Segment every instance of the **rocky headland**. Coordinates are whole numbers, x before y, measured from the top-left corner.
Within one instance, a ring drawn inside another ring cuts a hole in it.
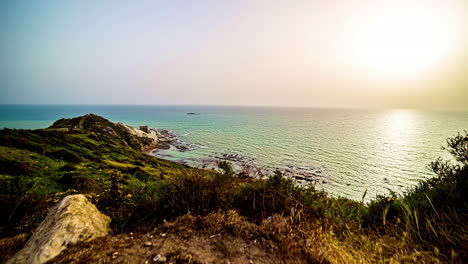
[[[100,116],[93,114],[88,114],[74,118],[57,120],[49,129],[55,129],[62,130],[66,129],[75,130],[81,130],[95,133],[136,149],[160,158],[166,158],[165,150],[173,148],[181,152],[188,152],[200,148],[200,145],[183,141],[172,131],[160,128],[149,128],[143,125],[141,129],[137,129],[120,122],[114,123]],[[308,166],[301,166],[289,165],[282,167],[265,167],[258,164],[254,158],[237,151],[226,150],[220,153],[214,153],[204,158],[180,160],[175,161],[182,164],[192,166],[203,169],[219,170],[217,163],[220,161],[226,161],[230,163],[234,170],[238,173],[243,173],[252,177],[262,178],[272,174],[277,170],[281,171],[285,177],[294,179],[297,183],[306,185],[312,183],[321,185],[328,182],[323,173],[322,169]]]
[[[120,122],[114,123],[100,116],[93,114],[88,114],[86,115],[68,119],[62,119],[58,120],[47,129],[67,130],[65,129],[76,130],[81,130],[101,135],[120,144],[128,146],[138,150],[142,150],[156,147],[158,140],[157,134],[151,130],[147,132],[129,126]]]

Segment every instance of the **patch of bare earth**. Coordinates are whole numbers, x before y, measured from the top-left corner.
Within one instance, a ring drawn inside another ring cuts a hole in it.
[[[247,221],[236,213],[232,212],[227,214],[215,213],[204,217],[188,215],[182,217],[171,223],[166,222],[149,232],[126,233],[97,239],[91,242],[78,244],[69,248],[49,263],[282,263],[303,263],[324,262],[311,259],[307,256],[298,255],[292,258],[288,254],[281,242],[273,237],[265,236],[258,226]]]

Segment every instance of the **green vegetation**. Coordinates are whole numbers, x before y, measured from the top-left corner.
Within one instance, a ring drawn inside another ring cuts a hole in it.
[[[412,241],[425,250],[433,250],[437,252],[443,252],[451,257],[445,261],[453,260],[457,253],[467,257],[468,245],[468,132],[447,139],[447,150],[453,157],[455,161],[446,161],[439,159],[431,163],[429,167],[437,176],[421,182],[416,187],[412,189],[404,197],[380,197],[370,204],[368,217],[371,223],[387,224],[399,228],[401,233],[408,234]]]
[[[56,200],[50,198],[55,194],[73,190],[77,192],[91,194],[103,194],[110,187],[111,181],[108,171],[112,169],[118,170],[126,177],[128,186],[134,186],[163,179],[181,169],[189,171],[195,170],[185,166],[166,161],[153,158],[134,149],[115,142],[110,138],[99,134],[76,130],[15,130],[5,129],[0,131],[0,212],[0,236],[6,236],[20,232],[30,232],[44,216],[51,203],[47,202]]]
[[[114,141],[108,135],[71,129],[21,130],[4,129],[0,133],[0,237],[9,237],[22,233],[30,233],[45,216],[48,208],[65,196],[72,193],[84,193],[104,213],[112,217],[114,232],[124,232],[137,228],[141,230],[150,229],[166,220],[175,220],[178,216],[191,215],[231,219],[229,215],[236,215],[236,224],[226,228],[230,220],[223,221],[222,227],[249,235],[261,236],[280,241],[285,255],[311,261],[346,263],[394,262],[463,262],[468,256],[467,226],[468,160],[468,133],[461,134],[449,139],[447,150],[454,156],[455,161],[436,160],[430,166],[437,176],[422,182],[403,197],[391,196],[379,197],[368,205],[343,198],[333,198],[311,186],[301,187],[277,172],[264,180],[237,176],[227,162],[219,162],[222,173],[192,168],[146,155],[135,149]]]

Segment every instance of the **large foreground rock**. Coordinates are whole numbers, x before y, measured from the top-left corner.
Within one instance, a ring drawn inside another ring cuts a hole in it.
[[[84,195],[71,195],[64,198],[50,209],[49,213],[45,219],[39,226],[22,250],[15,254],[12,258],[7,261],[7,264],[19,263],[26,264],[33,264],[44,263],[60,254],[68,245],[83,241],[89,241],[96,238],[106,236],[111,230],[109,224],[111,220],[109,217],[99,212],[95,206],[87,200]]]

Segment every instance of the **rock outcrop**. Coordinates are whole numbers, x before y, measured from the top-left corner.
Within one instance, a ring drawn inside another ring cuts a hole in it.
[[[157,134],[153,131],[144,132],[144,131],[134,128],[122,123],[114,123],[100,116],[93,114],[88,114],[86,115],[69,119],[61,119],[56,121],[49,129],[77,129],[92,132],[111,139],[121,144],[126,145],[138,150],[142,150],[151,146],[155,146],[157,144],[158,138]]]
[[[109,224],[111,220],[109,217],[99,212],[95,206],[83,195],[71,195],[64,198],[50,209],[49,213],[45,219],[40,225],[23,248],[7,261],[7,264],[34,264],[45,263],[58,255],[69,245],[84,241],[89,241],[96,238],[105,236],[111,232]]]

